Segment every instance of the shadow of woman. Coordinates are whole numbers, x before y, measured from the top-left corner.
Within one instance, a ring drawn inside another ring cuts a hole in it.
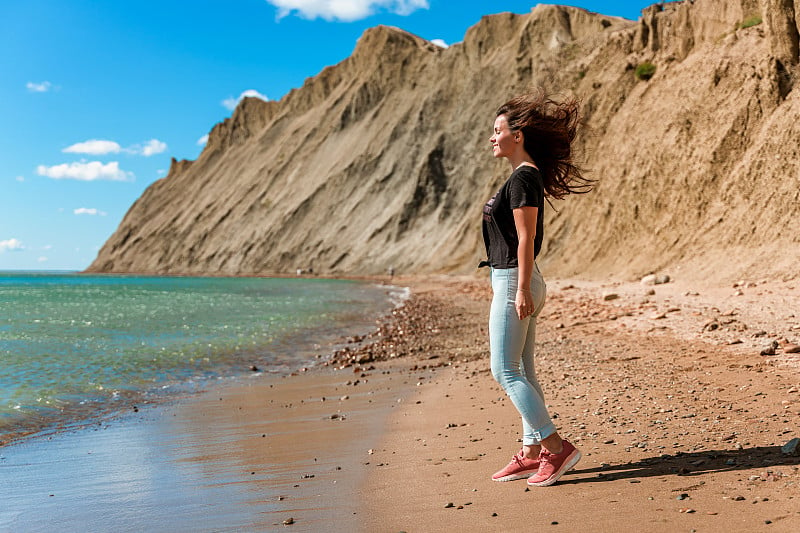
[[[800,464],[800,457],[782,454],[780,446],[764,446],[733,450],[708,450],[685,453],[679,452],[646,458],[635,462],[574,470],[569,473],[583,476],[576,478],[571,476],[560,479],[559,484],[595,483],[623,479],[632,479],[660,476],[698,476],[711,473],[759,468],[768,471],[768,476],[781,477],[780,473],[770,471],[775,467],[795,465]],[[587,474],[597,474],[588,478]]]

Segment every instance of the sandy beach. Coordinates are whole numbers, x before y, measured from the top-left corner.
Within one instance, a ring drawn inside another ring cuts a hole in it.
[[[556,531],[713,531],[734,530],[795,531],[800,529],[800,456],[783,454],[780,448],[800,434],[800,358],[789,345],[800,341],[800,318],[794,315],[800,295],[792,280],[745,280],[713,287],[679,281],[651,287],[635,282],[551,281],[540,325],[537,371],[560,432],[583,450],[584,459],[554,487],[527,489],[524,481],[497,483],[489,479],[520,448],[517,414],[489,373],[486,321],[490,296],[488,281],[474,278],[428,277],[394,280],[412,288],[412,299],[368,339],[355,339],[323,364],[289,376],[257,375],[220,384],[212,390],[75,431],[27,441],[0,449],[0,478],[5,488],[0,509],[0,531],[370,531],[522,531],[546,528]],[[759,353],[774,338],[779,344],[774,356]]]
[[[365,531],[525,531],[549,528],[555,531],[714,531],[738,530],[797,531],[800,526],[799,458],[782,454],[780,447],[800,435],[799,356],[778,351],[776,356],[759,355],[767,339],[798,339],[797,292],[792,282],[745,282],[737,287],[704,288],[700,285],[673,283],[647,288],[638,283],[596,283],[566,281],[550,283],[548,301],[542,317],[537,371],[560,432],[583,450],[584,459],[554,487],[528,489],[523,481],[495,483],[488,478],[520,448],[517,413],[489,373],[485,351],[458,356],[446,372],[420,379],[417,396],[390,417],[390,430],[374,458],[386,465],[370,474],[364,491],[370,512]],[[473,292],[462,294],[460,315],[478,321],[464,345],[479,345],[489,294],[479,282]]]

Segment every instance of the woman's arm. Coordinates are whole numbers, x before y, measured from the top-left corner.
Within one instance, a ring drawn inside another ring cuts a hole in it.
[[[513,215],[519,242],[517,252],[519,272],[517,292],[515,302],[519,318],[523,319],[533,314],[534,310],[532,295],[530,291],[531,278],[534,264],[534,240],[536,231],[538,207],[525,207],[513,209]]]

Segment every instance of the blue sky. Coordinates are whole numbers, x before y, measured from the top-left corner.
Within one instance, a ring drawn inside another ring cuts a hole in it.
[[[448,44],[457,43],[482,15],[507,11],[527,14],[536,2],[505,0],[231,0],[0,0],[0,239],[0,270],[81,270],[89,265],[129,208],[149,184],[164,176],[172,159],[195,159],[202,149],[202,139],[214,125],[230,115],[237,99],[245,92],[276,101],[325,67],[347,58],[364,29],[380,24],[397,26],[430,40],[439,39]],[[599,12],[635,20],[651,1],[604,2],[588,0],[569,4]]]

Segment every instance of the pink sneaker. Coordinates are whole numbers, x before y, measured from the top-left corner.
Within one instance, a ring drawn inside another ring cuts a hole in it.
[[[524,457],[522,449],[512,457],[512,459],[508,465],[493,475],[491,480],[502,482],[528,478],[537,473],[540,467],[540,458],[532,459]]]
[[[543,449],[539,457],[539,467],[538,472],[527,480],[527,485],[538,486],[548,486],[556,483],[562,475],[573,468],[582,457],[581,452],[570,443],[564,439],[562,452],[558,454],[553,454]]]

